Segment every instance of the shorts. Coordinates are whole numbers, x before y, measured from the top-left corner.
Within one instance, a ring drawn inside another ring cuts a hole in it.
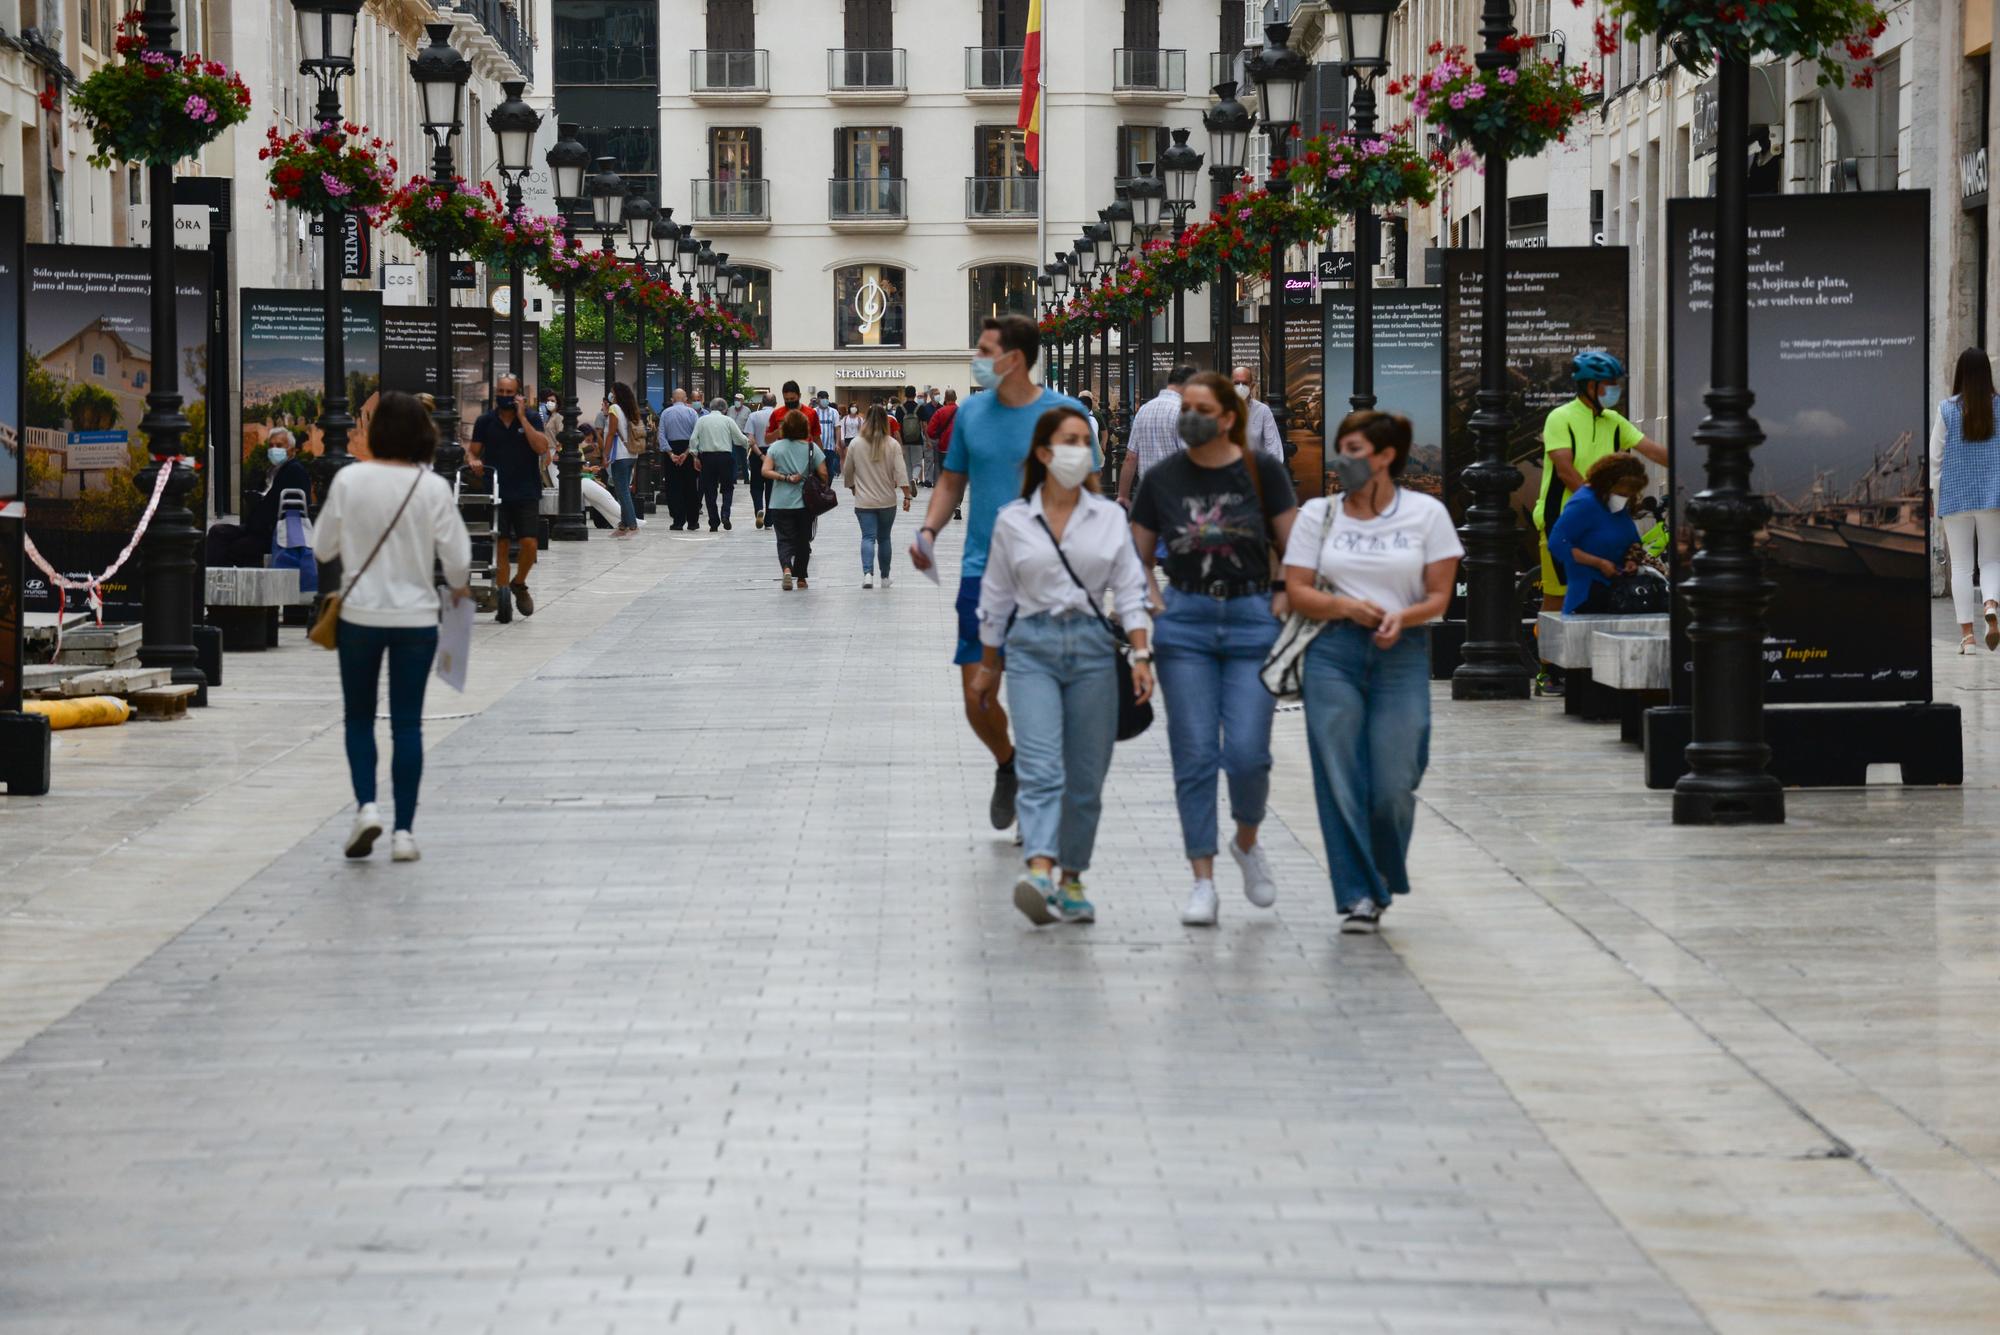
[[[1542,582],[1542,590],[1544,597],[1560,597],[1566,593],[1566,585],[1551,556],[1546,533],[1540,539],[1540,555]]]
[[[494,536],[505,539],[535,541],[539,539],[540,527],[540,499],[516,500],[502,499],[496,502],[494,517]]]
[[[958,639],[953,662],[961,666],[975,665],[982,661],[984,649],[980,636],[978,608],[981,596],[982,576],[965,576],[961,578],[955,605],[958,622]]]

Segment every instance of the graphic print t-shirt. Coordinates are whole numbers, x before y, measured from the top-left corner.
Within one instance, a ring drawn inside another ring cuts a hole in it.
[[[1133,522],[1159,534],[1166,548],[1165,568],[1171,583],[1196,589],[1216,582],[1262,584],[1270,578],[1268,520],[1291,509],[1295,503],[1288,475],[1281,463],[1261,454],[1257,457],[1263,496],[1262,512],[1246,461],[1239,459],[1219,468],[1198,467],[1183,450],[1144,472],[1132,513]]]

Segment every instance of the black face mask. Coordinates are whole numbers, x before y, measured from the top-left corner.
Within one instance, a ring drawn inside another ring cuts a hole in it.
[[[500,411],[510,411],[516,407],[516,396],[510,395],[498,395],[495,400],[496,408]]]
[[[799,400],[794,397],[787,397],[784,401],[785,407],[789,410],[797,410],[799,406]]]

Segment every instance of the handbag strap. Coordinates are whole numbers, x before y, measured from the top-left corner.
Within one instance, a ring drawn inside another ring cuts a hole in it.
[[[1050,538],[1060,562],[1072,581],[1084,594],[1092,612],[1096,618],[1112,635],[1116,641],[1122,644],[1127,640],[1122,628],[1113,625],[1097,605],[1088,588],[1080,579],[1070,564],[1057,539],[1044,516],[1036,515],[1036,521]]]
[[[366,559],[355,573],[351,580],[344,580],[346,587],[350,589],[357,585],[360,579],[367,571],[401,518],[422,482],[424,474],[420,467],[412,486]]]

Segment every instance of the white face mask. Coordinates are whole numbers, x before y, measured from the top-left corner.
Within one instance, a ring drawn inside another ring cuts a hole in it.
[[[1236,392],[1240,398],[1247,400],[1250,396],[1250,385],[1243,383],[1236,383],[1235,388]]]
[[[1613,514],[1625,511],[1629,503],[1629,498],[1623,495],[1615,495],[1610,499],[1608,508]]]
[[[267,448],[267,457],[270,463],[274,467],[282,465],[287,459],[287,450],[281,446],[272,446]]]
[[[1050,477],[1062,487],[1071,488],[1080,486],[1090,473],[1092,466],[1092,451],[1087,445],[1053,445],[1052,450],[1052,459],[1048,467]]]
[[[1602,390],[1600,402],[1602,407],[1606,409],[1616,408],[1622,400],[1622,388],[1616,384],[1607,386]]]

